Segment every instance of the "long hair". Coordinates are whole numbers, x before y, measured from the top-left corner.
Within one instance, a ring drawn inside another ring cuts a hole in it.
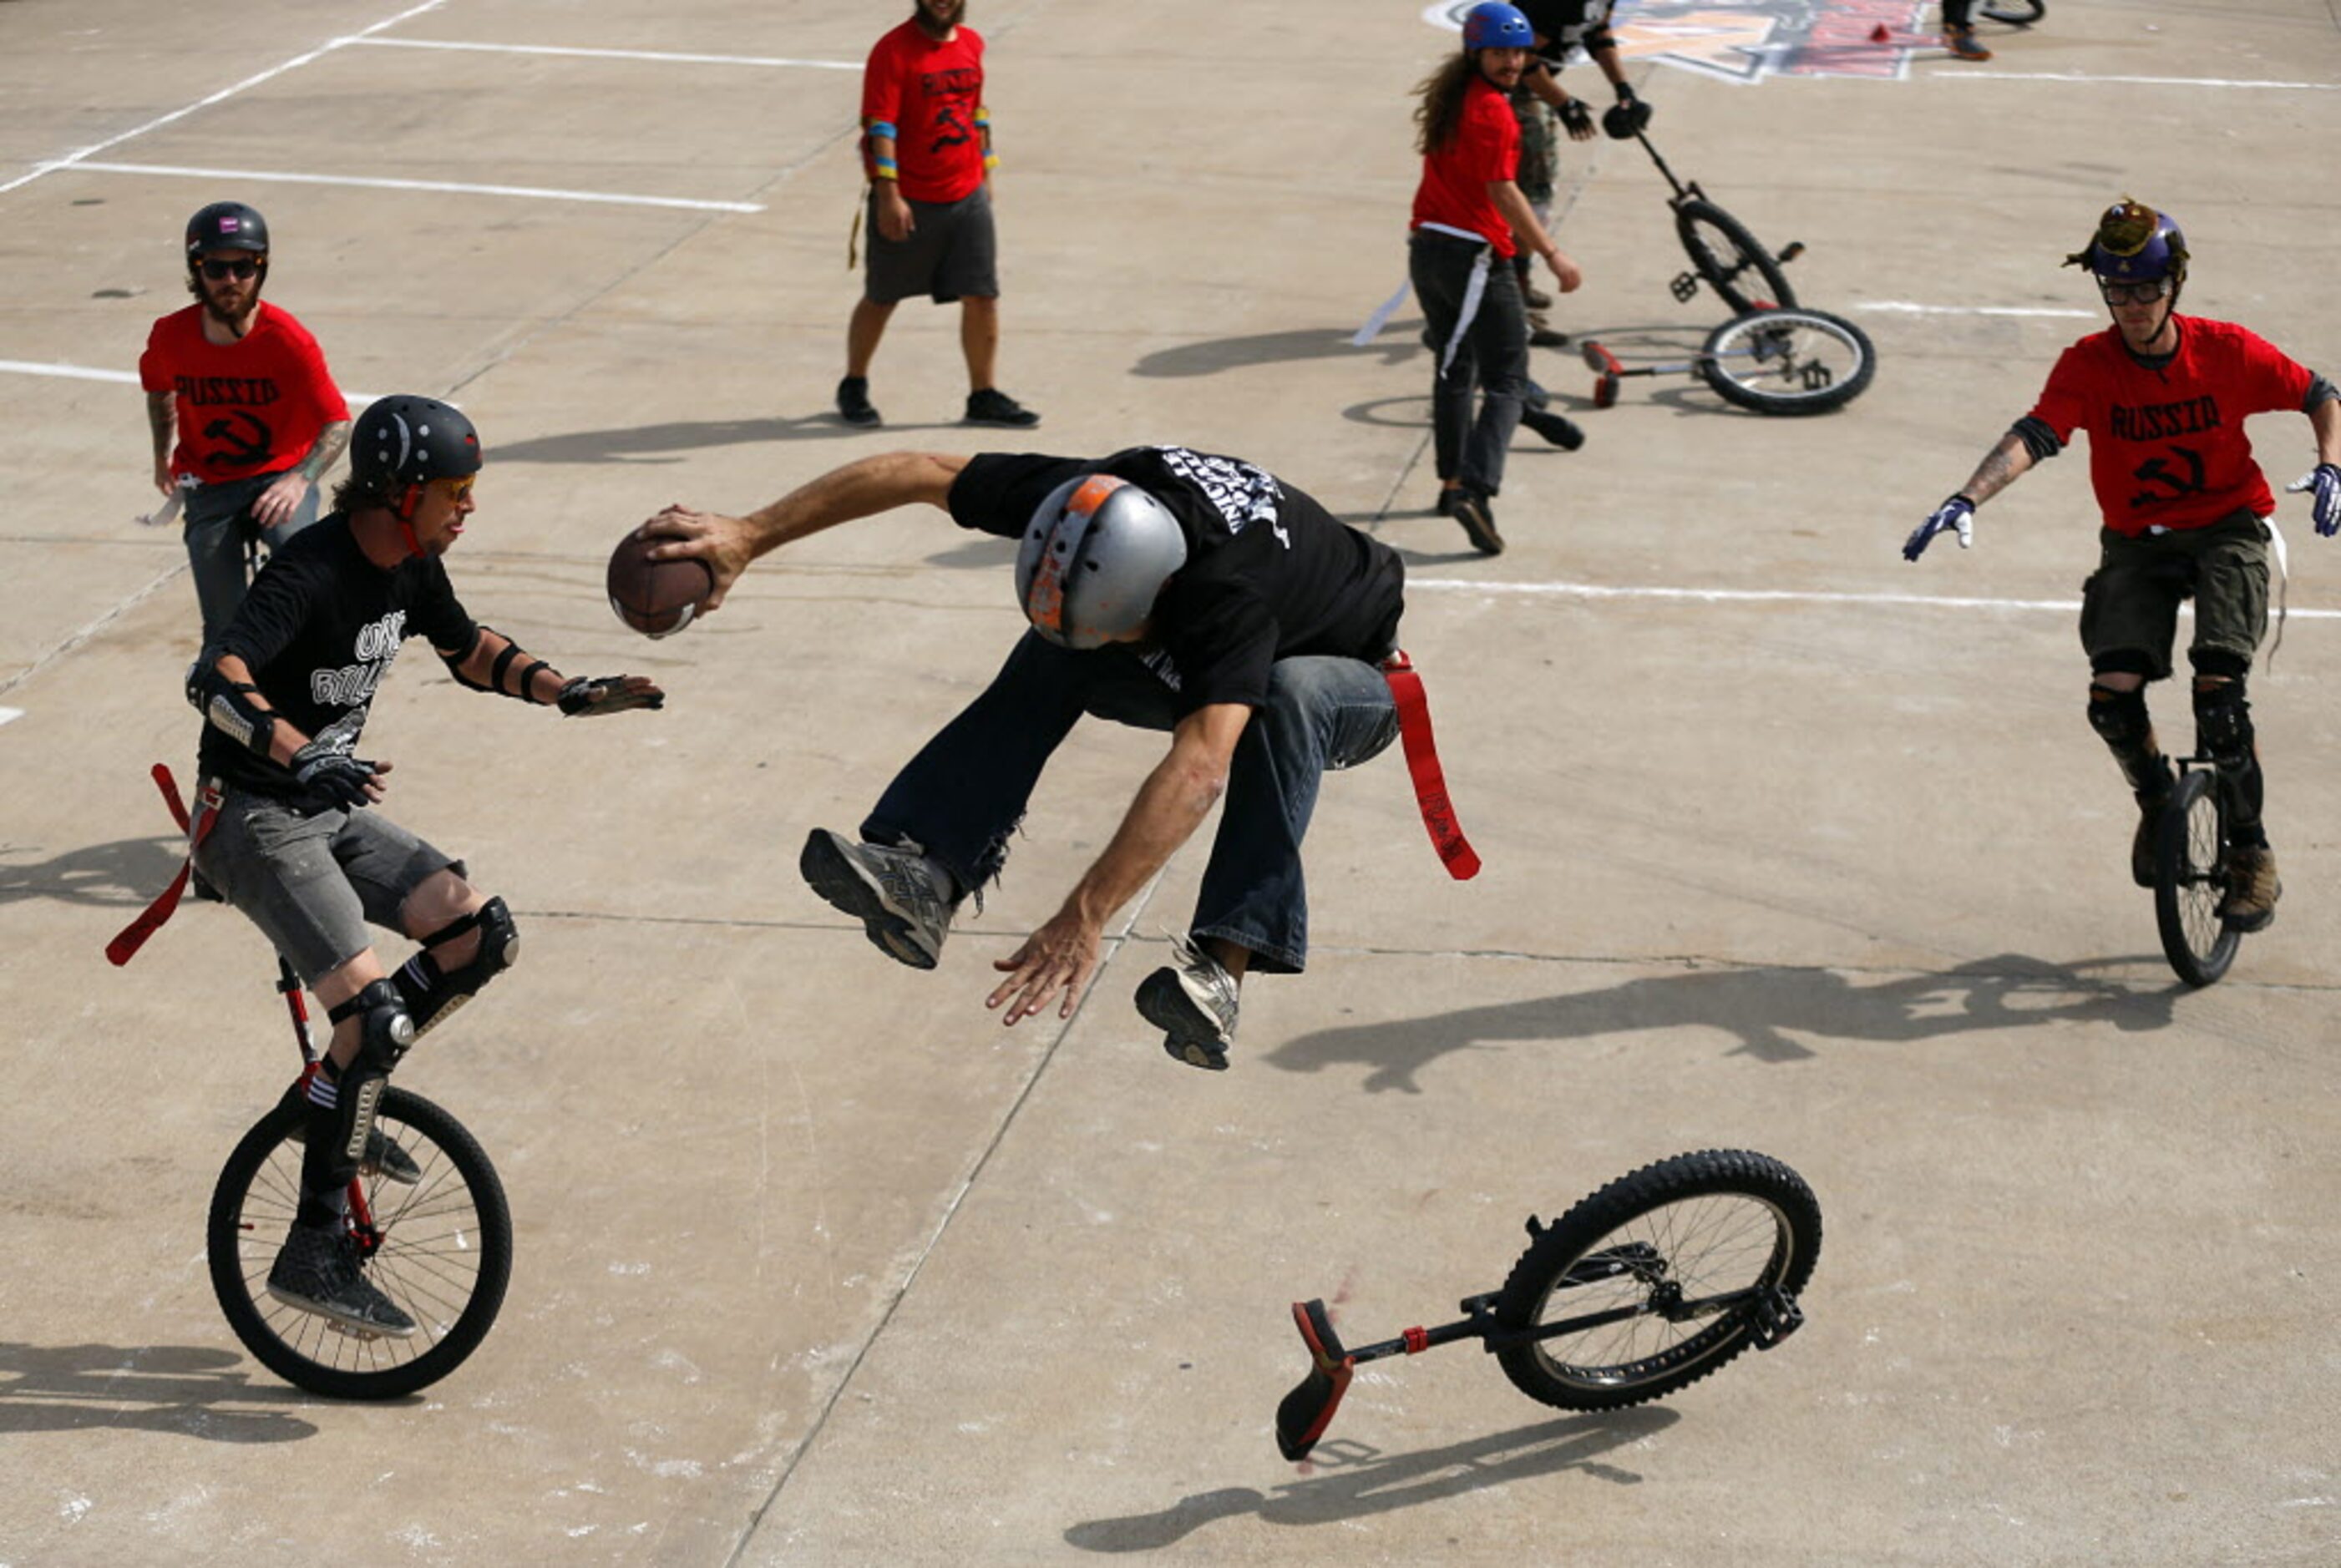
[[[1459,127],[1466,92],[1472,81],[1479,75],[1476,55],[1461,51],[1449,58],[1414,90],[1420,101],[1414,116],[1418,127],[1417,150],[1427,156],[1439,151],[1453,138]]]

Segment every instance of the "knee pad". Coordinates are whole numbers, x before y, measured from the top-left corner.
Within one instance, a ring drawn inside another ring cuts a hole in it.
[[[2255,735],[2246,698],[2245,678],[2240,674],[2230,676],[2197,676],[2193,696],[2198,748],[2225,765],[2237,764],[2252,754]]]
[[[392,980],[372,981],[356,995],[329,1011],[328,1017],[337,1025],[350,1017],[362,1017],[364,1032],[358,1055],[334,1083],[331,1140],[314,1170],[304,1157],[304,1186],[340,1186],[354,1177],[367,1147],[379,1102],[388,1077],[418,1033]],[[324,1178],[316,1183],[307,1179],[312,1173]]]
[[[515,964],[520,948],[516,924],[502,897],[491,898],[479,910],[458,918],[423,938],[423,948],[402,968],[395,978],[398,991],[413,1019],[417,1037],[472,997],[497,974]],[[481,934],[478,949],[472,962],[452,969],[443,968],[430,950],[475,929]]]
[[[328,1020],[337,1025],[352,1017],[364,1016],[364,1032],[359,1054],[353,1064],[353,1069],[368,1068],[384,1076],[393,1069],[418,1033],[396,985],[390,979],[377,979],[328,1012]]]
[[[2125,692],[2093,682],[2089,689],[2087,715],[2090,725],[2109,746],[2118,750],[2150,743],[2152,728],[2143,687]]]

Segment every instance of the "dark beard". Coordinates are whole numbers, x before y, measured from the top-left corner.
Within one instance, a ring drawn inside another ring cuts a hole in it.
[[[259,300],[259,292],[255,288],[251,304],[243,315],[232,315],[223,311],[208,291],[203,296],[201,302],[206,315],[228,328],[238,340],[247,335],[249,318],[256,310]]]
[[[914,0],[913,20],[922,33],[933,39],[940,41],[947,37],[950,32],[963,17],[963,8],[948,22],[939,25],[924,5],[916,4]]]

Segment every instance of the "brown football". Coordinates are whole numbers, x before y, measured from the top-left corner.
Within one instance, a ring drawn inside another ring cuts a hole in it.
[[[608,564],[606,585],[612,610],[630,628],[653,638],[670,636],[689,625],[714,587],[712,571],[699,560],[652,561],[648,553],[658,542],[630,531],[614,548]]]

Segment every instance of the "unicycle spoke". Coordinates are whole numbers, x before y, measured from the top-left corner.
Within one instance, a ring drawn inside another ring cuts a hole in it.
[[[2223,810],[2214,773],[2191,769],[2184,772],[2174,788],[2157,830],[2155,903],[2157,925],[2166,956],[2181,980],[2197,987],[2216,982],[2231,964],[2241,938],[2225,921],[2220,911],[2227,891],[2228,864]]]

